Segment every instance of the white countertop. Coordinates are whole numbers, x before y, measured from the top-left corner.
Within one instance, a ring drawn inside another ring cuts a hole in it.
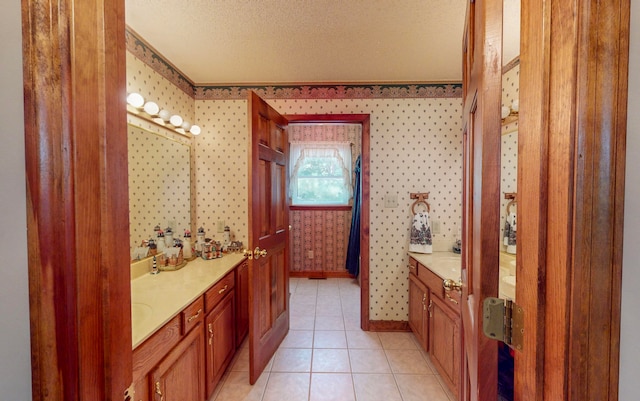
[[[461,280],[461,255],[450,252],[434,252],[431,254],[426,254],[409,252],[409,256],[413,258],[443,279],[451,279],[457,282]]]
[[[425,254],[409,252],[409,256],[413,258],[443,279],[450,279],[457,281],[461,281],[461,255],[450,252],[434,252],[431,254]],[[499,297],[515,300],[515,255],[500,252]]]
[[[163,271],[156,275],[146,273],[131,281],[132,321],[132,348],[135,348],[179,313],[183,309],[203,294],[209,288],[245,259],[241,253],[233,254],[226,254],[221,258],[209,260],[198,258],[190,262],[180,270],[174,271]]]

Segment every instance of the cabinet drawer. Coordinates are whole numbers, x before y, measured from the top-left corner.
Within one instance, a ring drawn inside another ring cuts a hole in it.
[[[182,318],[182,330],[183,335],[190,331],[194,327],[199,323],[203,321],[205,312],[204,311],[204,305],[203,298],[199,296],[199,298],[181,312]]]
[[[432,295],[436,296],[443,300],[444,300],[444,294],[443,279],[434,273],[422,264],[418,264],[418,276],[421,281],[430,289]]]
[[[219,301],[223,299],[226,294],[233,288],[235,284],[234,271],[232,271],[225,276],[217,283],[210,288],[205,294],[205,299],[206,311],[209,312],[217,305]]]
[[[418,262],[414,259],[410,257],[409,260],[408,266],[410,273],[412,273],[417,276],[418,274],[418,270],[417,265],[418,267]]]

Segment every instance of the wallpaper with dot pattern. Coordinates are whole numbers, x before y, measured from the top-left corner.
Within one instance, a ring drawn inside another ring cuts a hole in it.
[[[508,130],[503,131],[501,146],[501,193],[510,192],[517,192],[517,167],[518,139],[517,120],[513,123],[509,124]],[[502,105],[510,105],[513,99],[519,99],[519,73],[520,69],[519,64],[517,64],[503,74],[502,83]],[[500,237],[502,240],[504,233],[504,228],[507,211],[508,200],[501,196],[501,217],[500,228],[501,232]],[[501,240],[500,245],[501,251],[506,251],[506,247]],[[517,210],[513,205],[512,210]]]
[[[410,192],[430,192],[431,220],[440,222],[441,234],[434,234],[434,251],[450,250],[461,222],[461,173],[462,167],[461,99],[414,98],[410,99],[270,99],[266,101],[282,114],[371,114],[371,167],[370,287],[371,305],[370,316],[371,320],[407,320],[408,292],[408,248],[412,201],[409,197]],[[224,218],[239,239],[247,241],[247,151],[248,137],[246,100],[196,100],[196,119],[203,125],[203,135],[196,138],[197,222],[212,229],[218,219]],[[384,199],[387,194],[395,194],[398,198],[398,208],[384,208]]]
[[[314,211],[309,210],[293,210],[289,213],[292,229],[290,237],[292,244],[291,248],[292,262],[291,271],[296,272],[312,271],[317,272],[334,272],[346,274],[345,263],[351,224],[351,210],[335,210]],[[327,141],[352,142],[351,150],[352,172],[357,158],[361,151],[361,124],[289,124],[289,138],[291,142]],[[313,258],[308,258],[308,251],[313,251]]]

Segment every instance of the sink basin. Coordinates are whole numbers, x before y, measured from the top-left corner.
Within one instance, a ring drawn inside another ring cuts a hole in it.
[[[153,310],[151,306],[143,303],[132,302],[131,308],[132,312],[132,324],[140,324],[152,316]]]

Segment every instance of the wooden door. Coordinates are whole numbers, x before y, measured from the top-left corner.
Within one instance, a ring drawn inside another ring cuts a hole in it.
[[[245,338],[248,333],[249,327],[249,312],[248,307],[249,303],[248,274],[248,263],[243,263],[236,268],[235,292],[236,296],[236,347],[240,347]]]
[[[250,382],[254,384],[289,330],[289,251],[288,206],[287,194],[288,184],[287,172],[288,160],[287,120],[283,117],[252,91],[249,95],[249,110],[251,141],[250,147],[249,206],[249,249],[253,251],[253,258],[249,260],[249,310]]]
[[[500,155],[501,135],[500,109],[501,105],[501,70],[502,0],[477,0],[468,4],[463,45],[463,93],[464,99],[463,126],[463,212],[462,269],[462,290],[461,313],[463,324],[465,363],[463,370],[464,398],[476,401],[497,400],[497,343],[485,337],[482,331],[482,303],[485,297],[498,297],[499,259]]]

